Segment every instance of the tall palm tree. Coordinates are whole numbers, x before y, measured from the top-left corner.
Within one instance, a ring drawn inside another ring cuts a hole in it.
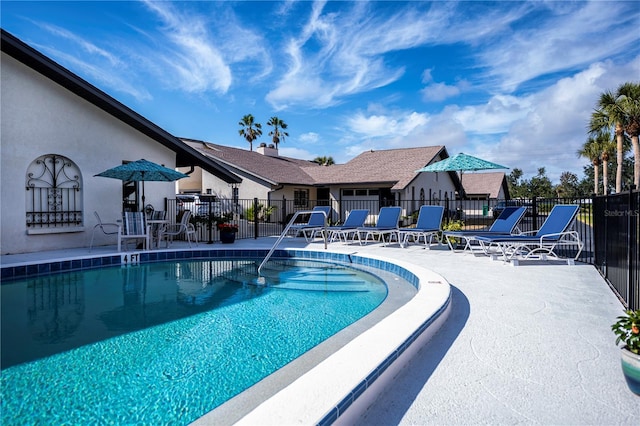
[[[241,120],[238,124],[242,127],[239,131],[239,135],[245,138],[250,145],[250,151],[252,151],[252,142],[262,135],[261,124],[254,121],[254,117],[250,114],[246,114],[248,115],[243,116]]]
[[[582,147],[582,148],[577,151],[578,157],[584,157],[590,160],[594,167],[594,194],[598,195],[599,179],[599,166],[601,161],[600,157],[602,152],[602,148],[598,142],[594,137],[589,137]]]
[[[608,166],[611,156],[615,153],[616,149],[616,140],[608,133],[600,133],[595,137],[601,149],[601,157],[603,173],[603,192],[605,195],[609,193],[608,172]]]
[[[618,95],[610,91],[606,91],[601,94],[597,104],[598,108],[592,114],[589,126],[591,134],[613,130],[616,138],[616,163],[617,167],[616,174],[616,193],[622,192],[622,167],[624,155],[624,130],[625,114]]]
[[[273,126],[274,130],[270,131],[268,135],[272,136],[272,140],[277,150],[279,142],[284,142],[285,137],[287,137],[290,135],[285,131],[288,126],[284,121],[280,119],[276,116],[273,117],[271,117],[266,125]]]
[[[628,82],[621,85],[618,89],[617,93],[620,97],[620,101],[626,117],[624,124],[624,130],[631,139],[631,143],[633,148],[634,158],[634,183],[636,189],[640,188],[640,145],[639,141],[640,129],[640,83],[632,83]]]

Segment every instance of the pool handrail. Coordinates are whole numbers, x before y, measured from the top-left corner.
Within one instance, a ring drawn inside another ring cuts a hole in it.
[[[323,226],[324,230],[323,235],[324,245],[325,251],[327,248],[327,218],[328,216],[326,212],[321,210],[306,210],[295,212],[291,219],[261,263],[258,267],[257,272],[259,277],[257,278],[260,279],[261,277],[261,270],[264,265],[269,259],[279,244],[284,238],[287,234],[291,226],[294,224],[297,217],[303,214],[315,214],[320,213],[324,216]]]

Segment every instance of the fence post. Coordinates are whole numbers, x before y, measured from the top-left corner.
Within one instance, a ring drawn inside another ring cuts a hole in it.
[[[629,192],[629,210],[627,216],[627,224],[628,228],[627,237],[627,246],[629,249],[627,250],[628,262],[627,261],[628,269],[628,301],[629,309],[639,309],[639,307],[634,305],[636,301],[636,298],[633,273],[635,270],[635,260],[637,257],[636,253],[638,249],[637,243],[635,243],[637,229],[634,225],[634,221],[637,220],[636,216],[637,206],[634,206],[634,190],[636,189],[635,185],[630,185]]]
[[[213,214],[211,203],[211,198],[209,197],[207,202],[208,206],[207,212],[208,212],[207,222],[208,230],[208,240],[207,244],[213,244],[213,228],[212,224]]]
[[[254,199],[253,209],[254,213],[253,217],[254,221],[254,239],[257,239],[259,235],[259,226],[258,219],[259,209],[258,205],[259,205],[257,196]]]
[[[281,217],[282,219],[281,224],[282,222],[282,227],[281,231],[283,231],[287,224],[287,207],[286,198],[283,194],[282,201],[282,206],[281,210],[282,212]]]

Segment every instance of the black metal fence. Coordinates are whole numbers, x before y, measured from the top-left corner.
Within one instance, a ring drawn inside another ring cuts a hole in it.
[[[630,192],[611,195],[594,197],[593,210],[595,250],[594,264],[598,269],[624,304],[630,309],[635,310],[640,309],[640,276],[639,272],[640,258],[639,247],[640,207],[640,191],[631,191]]]
[[[526,213],[519,225],[521,232],[534,231],[540,228],[555,204],[576,204],[581,207],[573,227],[579,234],[585,246],[577,260],[595,265],[626,305],[635,310],[640,304],[639,278],[638,221],[638,194],[636,190],[631,194],[622,194],[605,197],[590,197],[578,199],[553,198],[549,199],[535,198],[528,200],[510,200],[510,203],[520,204],[526,207]],[[310,210],[317,205],[328,205],[332,207],[329,219],[331,224],[343,222],[351,209],[369,209],[370,214],[366,224],[374,224],[380,208],[389,203],[376,200],[292,200],[286,199],[274,200],[242,199],[235,202],[207,200],[203,202],[184,203],[170,198],[164,204],[170,219],[175,218],[181,210],[188,209],[192,211],[199,241],[209,243],[219,241],[219,233],[216,228],[216,222],[225,221],[238,225],[237,239],[243,239],[279,235],[296,211]],[[415,223],[421,205],[442,205],[445,209],[444,228],[454,225],[467,229],[482,229],[490,226],[499,212],[499,208],[506,200],[491,199],[471,200],[426,199],[422,200],[403,200],[392,203],[403,208],[400,226],[410,226]],[[567,248],[558,254],[569,257],[575,257],[575,249]]]

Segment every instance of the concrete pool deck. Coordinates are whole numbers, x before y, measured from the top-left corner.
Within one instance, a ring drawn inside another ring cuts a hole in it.
[[[333,243],[328,247],[334,251],[382,257],[389,261],[412,263],[441,275],[451,284],[452,303],[448,318],[439,330],[396,375],[383,392],[364,412],[346,414],[338,419],[338,424],[377,425],[409,424],[413,425],[526,424],[619,425],[640,424],[640,416],[637,409],[640,399],[628,390],[620,369],[620,356],[610,326],[624,308],[592,265],[540,264],[515,267],[484,257],[452,252],[440,246],[428,251],[417,245],[406,247]],[[2,256],[1,265],[93,254],[99,255],[113,252],[113,247],[98,247],[89,254],[87,249],[62,250],[55,252]],[[275,240],[271,237],[257,240],[238,240],[234,245],[223,248],[269,248]],[[302,239],[285,239],[279,247],[325,249],[321,243],[308,244]],[[171,248],[186,247],[177,242]],[[212,247],[201,243],[203,249]]]

